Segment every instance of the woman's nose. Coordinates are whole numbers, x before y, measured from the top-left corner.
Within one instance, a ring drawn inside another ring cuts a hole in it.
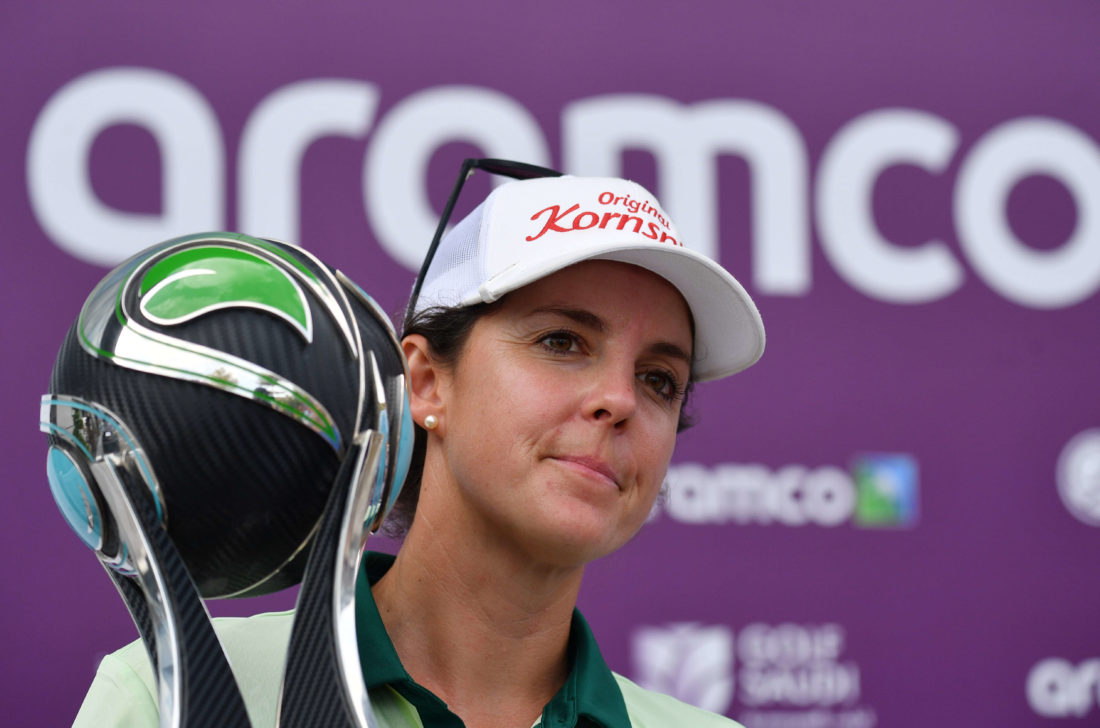
[[[636,410],[637,404],[636,378],[632,366],[614,365],[608,363],[600,367],[591,388],[586,404],[586,408],[590,416],[597,421],[605,421],[617,427],[623,426],[633,415]]]

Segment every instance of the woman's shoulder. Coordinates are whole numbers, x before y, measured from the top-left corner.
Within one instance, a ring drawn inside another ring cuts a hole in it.
[[[217,618],[212,620],[215,631],[227,655],[253,722],[258,725],[273,724],[279,686],[293,619],[293,611],[264,613],[244,618]],[[157,684],[145,644],[139,639],[104,657],[78,715],[75,726],[157,725]]]
[[[670,696],[643,688],[622,675],[613,673],[622,694],[633,728],[666,728],[670,726],[677,726],[681,728],[741,728],[739,724],[726,717],[718,715],[683,702]]]

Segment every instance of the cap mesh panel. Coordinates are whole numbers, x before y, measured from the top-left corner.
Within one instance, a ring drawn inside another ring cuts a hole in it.
[[[454,307],[480,286],[479,236],[487,200],[480,205],[469,215],[444,234],[425,279],[416,307],[417,312],[433,306]]]

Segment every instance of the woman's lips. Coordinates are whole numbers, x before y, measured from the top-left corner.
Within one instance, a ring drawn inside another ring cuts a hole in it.
[[[613,468],[604,461],[598,458],[585,456],[558,455],[553,458],[573,468],[581,471],[591,476],[598,476],[618,488],[619,484],[618,478]]]

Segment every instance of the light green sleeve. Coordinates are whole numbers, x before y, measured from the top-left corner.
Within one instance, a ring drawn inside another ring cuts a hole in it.
[[[155,682],[143,643],[136,642],[104,658],[101,663],[73,724],[74,728],[157,728],[160,724]]]
[[[220,618],[212,621],[237,681],[251,721],[256,726],[274,726],[280,686],[293,616],[290,611],[257,615],[249,618]],[[101,663],[74,723],[74,728],[156,728],[160,725],[156,680],[144,644],[138,640],[105,657]]]
[[[292,623],[292,612],[262,614],[247,618],[221,618],[213,620],[215,629],[236,678],[252,724],[258,728],[274,726],[278,706],[279,692]],[[74,723],[74,728],[159,728],[159,716],[156,681],[143,643],[138,640],[105,657],[100,666]],[[379,728],[423,728],[414,707],[391,688],[384,686],[371,691],[371,699]]]
[[[644,689],[616,672],[614,676],[619,685],[631,723],[632,728],[742,728],[739,724],[728,718],[701,709],[660,693]]]

